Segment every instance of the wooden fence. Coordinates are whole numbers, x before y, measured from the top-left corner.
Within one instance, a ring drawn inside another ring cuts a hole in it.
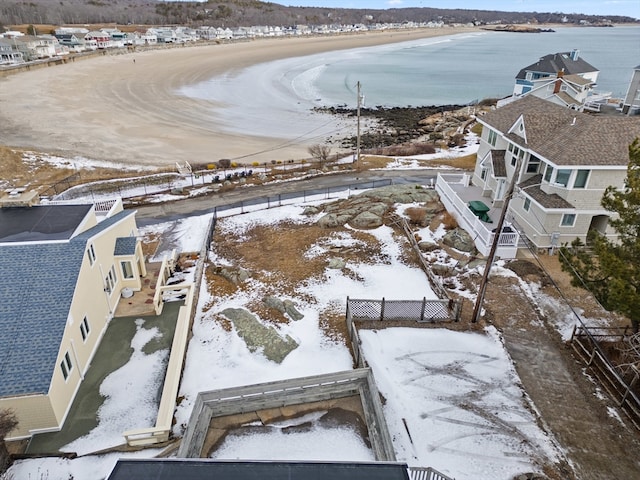
[[[640,429],[640,397],[636,392],[640,385],[640,370],[632,364],[626,373],[622,374],[617,367],[612,364],[596,339],[614,339],[619,340],[624,337],[624,332],[620,329],[593,328],[582,325],[576,325],[572,334],[571,344],[577,355],[598,378],[602,386],[614,400],[617,404],[628,416],[636,428]]]
[[[180,458],[197,458],[206,453],[202,451],[212,417],[238,414],[353,396],[359,396],[368,430],[368,434],[375,457],[377,461],[396,461],[392,442],[385,420],[379,393],[370,368],[353,370],[223,389],[199,393],[197,398],[177,455]]]
[[[371,321],[384,323],[386,321],[401,321],[434,322],[451,320],[458,321],[462,307],[462,302],[453,300],[414,300],[373,300],[353,299],[347,298],[346,319],[347,327],[351,342],[355,364],[360,367],[368,367],[360,348],[361,342],[354,320],[363,321]]]
[[[431,268],[424,258],[414,234],[411,230],[406,219],[403,218],[397,215],[393,215],[392,218],[395,224],[400,226],[403,230],[412,247],[412,248],[418,259],[421,267],[427,276],[434,293],[441,299],[448,299],[450,298],[449,294],[443,286],[439,278],[433,273]]]

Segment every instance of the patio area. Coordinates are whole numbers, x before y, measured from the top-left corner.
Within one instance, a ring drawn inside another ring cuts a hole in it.
[[[146,263],[147,276],[142,281],[142,290],[133,293],[133,295],[127,298],[121,298],[114,313],[114,317],[118,317],[139,315],[143,316],[148,315],[155,315],[154,305],[153,301],[159,276],[161,270],[162,262],[154,262],[152,263]]]
[[[490,198],[482,196],[482,189],[470,183],[471,176],[467,173],[461,174],[438,174],[435,188],[449,213],[455,217],[459,225],[467,231],[473,238],[477,249],[482,255],[487,256],[494,240],[494,231],[501,215],[502,207],[493,207]],[[520,237],[515,229],[506,229],[512,225],[506,220],[499,240],[496,255],[500,258],[516,258]],[[475,214],[470,207],[470,202],[476,209]]]
[[[139,315],[123,316],[112,319],[99,346],[71,407],[63,427],[60,431],[34,435],[27,448],[28,454],[55,454],[61,448],[88,433],[98,425],[97,412],[105,399],[100,393],[100,386],[106,377],[126,364],[130,360],[133,350],[130,344],[136,332],[136,319],[143,319],[145,328],[157,328],[161,334],[145,347],[145,353],[150,354],[159,350],[172,348],[179,312],[185,302],[166,302],[160,315],[143,316]],[[161,402],[162,384],[157,393],[158,404]],[[122,444],[126,443],[123,435]]]

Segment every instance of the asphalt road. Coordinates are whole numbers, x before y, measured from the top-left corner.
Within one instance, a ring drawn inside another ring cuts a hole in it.
[[[323,175],[309,179],[286,181],[259,186],[240,187],[228,192],[214,193],[200,197],[135,207],[137,211],[136,219],[139,226],[143,226],[211,213],[217,208],[242,202],[250,202],[262,199],[277,199],[279,195],[288,197],[297,196],[302,197],[311,193],[319,193],[333,189],[357,188],[369,188],[386,185],[388,181],[394,184],[418,184],[429,185],[435,182],[438,170],[418,169],[420,170],[370,170],[362,172],[344,172]]]

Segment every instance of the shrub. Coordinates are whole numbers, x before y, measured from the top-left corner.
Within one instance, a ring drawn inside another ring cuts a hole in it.
[[[231,160],[229,159],[221,159],[217,162],[219,168],[229,168],[231,164]]]
[[[446,230],[452,230],[458,227],[457,220],[448,212],[444,212],[442,216],[442,223],[444,226]]]
[[[206,168],[209,170],[214,170],[216,169],[216,165],[214,164],[207,164]]]
[[[427,226],[427,210],[422,207],[410,207],[405,210],[405,214],[409,217],[409,223],[415,225],[422,227]]]
[[[252,165],[253,167],[257,167],[261,164],[259,162],[255,161],[253,163],[252,161]]]
[[[232,162],[231,165],[232,168],[237,168],[238,166],[239,165],[235,162]]]

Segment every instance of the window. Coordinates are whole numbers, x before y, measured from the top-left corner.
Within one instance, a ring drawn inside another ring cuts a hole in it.
[[[72,365],[69,354],[67,351],[60,365],[63,376],[66,381],[69,375],[72,370]]]
[[[573,187],[576,188],[585,188],[587,183],[588,178],[590,173],[590,170],[578,170],[576,176]]]
[[[132,265],[130,261],[123,261],[121,262],[121,266],[123,277],[123,278],[127,279],[131,279],[134,277],[133,272]]]
[[[540,160],[540,159],[535,156],[531,155],[528,161],[526,172],[529,173],[538,173],[541,161]]]
[[[491,146],[495,146],[496,144],[497,136],[497,132],[493,130],[489,130],[488,138],[488,142]]]
[[[512,156],[511,161],[511,166],[515,166],[517,161],[517,157],[516,156]]]
[[[89,249],[88,247],[87,254],[89,259],[90,265],[93,265],[95,263],[96,257],[93,244],[90,244]]]
[[[556,176],[555,183],[561,185],[565,187],[568,185],[570,174],[571,176],[571,170],[565,169],[559,169],[557,172]]]
[[[531,199],[527,197],[526,199],[525,197],[523,208],[526,211],[530,211]]]
[[[105,291],[110,294],[111,294],[115,286],[116,281],[115,280],[115,272],[113,264],[111,268],[108,273],[108,274],[105,278]]]
[[[544,176],[544,181],[548,182],[550,181],[553,174],[553,170],[554,170],[552,166],[547,164]]]
[[[85,316],[82,321],[80,325],[80,329],[83,341],[85,341],[90,333],[90,329],[87,317]]]
[[[570,227],[574,226],[576,218],[576,214],[564,214],[561,221],[561,226]]]

